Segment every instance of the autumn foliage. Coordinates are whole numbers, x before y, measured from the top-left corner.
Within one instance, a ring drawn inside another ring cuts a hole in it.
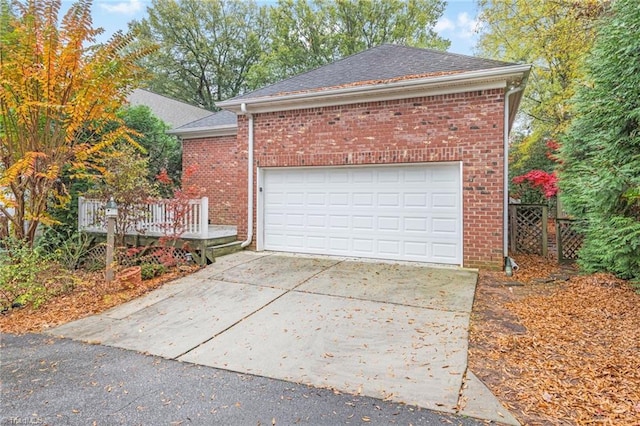
[[[131,136],[133,132],[124,125],[116,113],[125,101],[127,94],[136,87],[143,73],[135,64],[136,60],[147,54],[147,50],[138,50],[133,47],[134,35],[117,33],[105,44],[95,44],[95,37],[103,31],[92,27],[90,0],[81,0],[73,4],[59,22],[60,0],[28,0],[24,2],[3,3],[0,12],[0,213],[9,219],[14,237],[32,242],[39,223],[52,223],[46,209],[53,203],[67,203],[69,198],[61,179],[63,172],[73,176],[84,175],[94,164],[93,160],[116,142],[123,140],[135,144]]]
[[[558,180],[555,172],[550,173],[540,170],[532,170],[527,173],[513,178],[513,182],[516,184],[520,184],[527,183],[534,188],[540,189],[547,199],[557,195],[558,189]]]

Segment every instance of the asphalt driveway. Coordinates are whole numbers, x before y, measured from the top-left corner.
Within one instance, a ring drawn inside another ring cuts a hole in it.
[[[468,326],[477,278],[477,272],[453,268],[433,268],[426,265],[376,262],[342,258],[245,252],[219,258],[216,263],[194,274],[167,285],[143,297],[96,316],[90,317],[52,329],[51,334],[145,353],[191,363],[414,405],[425,408],[511,423],[508,414],[467,369]]]

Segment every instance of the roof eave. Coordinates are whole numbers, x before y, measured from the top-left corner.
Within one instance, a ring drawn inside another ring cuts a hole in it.
[[[475,90],[498,88],[504,88],[513,81],[523,80],[530,70],[530,65],[514,65],[505,67],[437,76],[403,80],[384,83],[345,87],[319,91],[295,93],[278,96],[233,99],[217,103],[218,107],[241,114],[241,104],[246,104],[251,113],[261,113],[315,107],[379,101],[444,94],[458,93]]]
[[[235,136],[238,130],[237,125],[223,125],[225,126],[203,127],[198,127],[183,129],[178,128],[167,131],[168,134],[176,135],[182,139],[195,139],[211,137],[230,136]]]

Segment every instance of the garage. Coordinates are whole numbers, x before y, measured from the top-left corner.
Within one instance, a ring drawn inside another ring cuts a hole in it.
[[[459,162],[444,163],[422,163],[368,166],[330,167],[264,168],[259,170],[258,229],[258,247],[265,250],[451,264],[462,265],[462,238],[461,167]]]

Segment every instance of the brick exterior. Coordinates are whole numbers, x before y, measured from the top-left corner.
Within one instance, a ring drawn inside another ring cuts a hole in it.
[[[255,159],[257,167],[314,166],[463,161],[463,262],[466,267],[489,267],[498,268],[502,267],[503,163],[503,134],[504,90],[486,90],[465,93],[389,101],[258,114],[254,116]],[[224,188],[209,192],[226,198],[211,197],[210,209],[225,220],[232,219],[231,212],[237,211],[238,238],[245,239],[247,232],[247,151],[248,117],[238,116],[237,157],[232,159],[232,140],[221,143],[205,140],[185,142],[185,165],[196,161],[203,166],[201,177],[206,184]],[[222,203],[226,216],[220,213],[216,203]]]
[[[191,180],[204,188],[204,195],[209,198],[209,224],[234,225],[238,222],[237,185],[238,166],[237,153],[237,140],[235,136],[224,136],[215,138],[189,139],[183,141],[183,170],[191,166],[195,166],[195,171]]]

